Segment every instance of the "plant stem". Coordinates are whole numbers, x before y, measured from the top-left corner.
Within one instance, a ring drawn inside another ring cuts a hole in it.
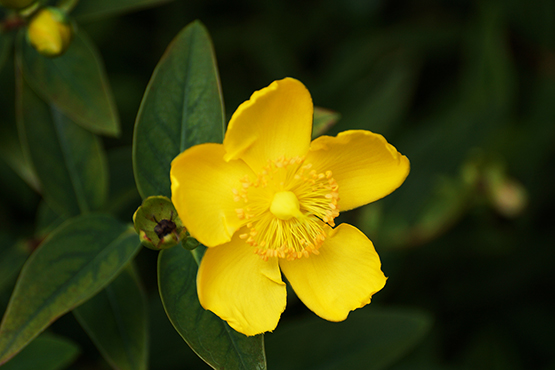
[[[78,4],[79,0],[59,0],[56,7],[66,14],[69,14],[75,7]]]

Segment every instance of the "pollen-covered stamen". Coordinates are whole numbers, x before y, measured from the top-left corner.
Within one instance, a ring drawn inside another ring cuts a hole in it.
[[[282,158],[269,162],[252,182],[248,177],[241,179],[241,186],[232,190],[235,201],[244,206],[236,209],[238,219],[245,221],[246,228],[239,236],[253,247],[255,252],[265,260],[272,257],[295,259],[308,256],[312,253],[319,254],[318,250],[326,238],[324,223],[334,226],[334,219],[339,213],[337,205],[339,199],[338,186],[330,171],[323,173],[317,173],[310,164],[304,164],[304,159],[296,157],[290,159]]]
[[[303,257],[307,257],[312,253],[319,254],[318,250],[326,237],[320,220],[313,216],[305,216],[300,219],[294,217],[289,220],[282,220],[270,214],[265,214],[256,225],[256,237],[246,241],[255,247],[255,253],[265,260],[272,257],[284,258],[291,260]]]
[[[332,176],[332,171],[327,171],[324,173],[319,173],[306,166],[302,166],[297,173],[296,178],[298,179],[297,186],[291,190],[297,194],[300,205],[302,211],[305,211],[316,216],[331,226],[335,226],[334,220],[339,214],[338,202],[339,198],[338,188],[338,184]]]

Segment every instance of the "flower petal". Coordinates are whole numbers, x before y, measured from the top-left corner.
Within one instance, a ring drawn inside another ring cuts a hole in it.
[[[207,143],[192,147],[182,153],[172,161],[170,175],[171,179],[172,201],[184,225],[193,237],[206,246],[211,247],[230,241],[233,233],[245,223],[239,219],[236,212],[237,203],[234,199],[233,189],[241,189],[240,178],[253,173],[244,162],[235,160],[227,162],[223,161],[224,149],[222,144]]]
[[[353,130],[339,133],[336,137],[322,136],[313,141],[306,162],[313,164],[313,168],[318,172],[331,171],[338,184],[339,198],[339,210],[343,211],[352,209],[372,202],[384,197],[392,192],[400,186],[408,175],[410,168],[409,160],[399,152],[380,135],[364,130]]]
[[[281,275],[276,258],[271,258],[267,261],[264,261],[252,251],[254,249],[236,235],[230,242],[215,248],[207,249],[201,262],[197,277],[197,286],[200,303],[204,308],[213,312],[228,323],[235,330],[249,336],[254,335],[275,329],[280,317],[286,306],[286,289],[285,284],[281,279]]]
[[[381,263],[371,241],[358,229],[348,224],[342,224],[330,231],[329,236],[319,250],[320,254],[290,261],[281,258],[279,263],[284,274],[299,298],[306,306],[322,318],[332,321],[341,321],[345,319],[350,311],[364,306],[369,303],[372,295],[384,287],[386,279],[381,269]]]
[[[254,93],[249,100],[240,105],[230,120],[224,140],[224,145],[226,152],[225,160],[242,159],[256,172],[266,165],[268,160],[277,159],[281,157],[290,157],[303,156],[307,153],[310,143],[313,114],[313,104],[310,94],[304,85],[296,79],[288,78],[273,82],[267,87]]]

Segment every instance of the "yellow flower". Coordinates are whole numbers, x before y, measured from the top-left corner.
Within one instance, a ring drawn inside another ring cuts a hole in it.
[[[57,8],[48,7],[39,11],[31,20],[27,32],[27,37],[29,41],[40,54],[50,57],[54,57],[63,54],[68,48],[72,38],[72,29],[70,24],[65,21],[65,17]]]
[[[311,142],[313,107],[311,96],[303,84],[293,78],[286,78],[256,92],[240,106],[231,118],[223,144],[206,143],[189,148],[174,159],[171,166],[172,200],[178,213],[191,235],[208,247],[200,265],[197,277],[197,288],[201,305],[229,323],[234,329],[247,335],[254,335],[275,329],[286,304],[286,290],[281,273],[285,276],[302,302],[320,317],[332,321],[344,321],[350,311],[370,303],[371,296],[384,287],[386,279],[381,270],[381,263],[371,241],[359,230],[348,224],[335,225],[334,220],[340,212],[358,207],[386,196],[402,184],[409,172],[409,161],[380,135],[362,130],[345,131],[336,137],[322,136]]]

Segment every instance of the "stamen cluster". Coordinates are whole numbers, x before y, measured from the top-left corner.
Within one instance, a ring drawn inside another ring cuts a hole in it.
[[[283,158],[271,161],[263,168],[253,181],[247,175],[241,181],[241,187],[233,190],[234,201],[243,203],[243,207],[236,209],[238,218],[245,221],[245,226],[242,230],[240,237],[253,247],[255,253],[265,260],[271,257],[285,258],[292,260],[303,257],[308,257],[311,253],[318,254],[318,250],[326,238],[324,223],[335,227],[334,220],[339,214],[338,203],[339,198],[337,181],[333,178],[332,171],[318,172],[312,168],[312,164],[305,162],[303,157]],[[270,210],[271,203],[276,193],[285,191],[292,192],[297,198],[299,205],[299,212],[295,216],[288,219],[277,217]]]

